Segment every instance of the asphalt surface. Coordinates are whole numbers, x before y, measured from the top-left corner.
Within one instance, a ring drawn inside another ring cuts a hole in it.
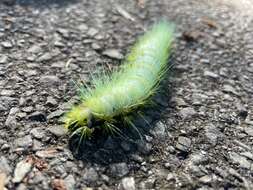
[[[29,189],[54,189],[58,190],[73,189],[99,190],[120,189],[124,190],[145,189],[197,189],[201,190],[220,189],[253,189],[253,78],[253,5],[250,0],[236,1],[166,0],[155,1],[147,0],[132,1],[114,0],[107,1],[95,0],[44,0],[40,1],[24,0],[1,0],[0,5],[0,188],[24,190]],[[75,141],[69,143],[69,137],[58,118],[74,103],[78,101],[76,84],[83,82],[88,84],[92,76],[102,68],[111,69],[119,66],[123,57],[137,38],[156,21],[162,18],[175,23],[177,29],[171,62],[174,66],[162,87],[162,95],[157,98],[161,108],[148,109],[146,118],[137,122],[150,130],[143,132],[143,139],[134,136],[131,140],[119,137],[99,138],[77,153],[73,148]]]

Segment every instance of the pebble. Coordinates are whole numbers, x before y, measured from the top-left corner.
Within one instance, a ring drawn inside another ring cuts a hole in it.
[[[11,42],[7,41],[3,41],[2,43],[1,41],[1,45],[5,48],[12,48],[13,46]]]
[[[199,166],[195,165],[189,165],[188,169],[189,167],[189,172],[193,175],[199,177],[203,176],[204,175],[206,174],[201,170]]]
[[[8,162],[7,158],[3,156],[1,156],[0,159],[0,174],[2,172],[6,174],[6,175],[10,175],[12,171],[11,167]]]
[[[172,173],[168,173],[170,174],[167,174],[166,180],[169,181],[170,181],[175,178],[174,174]]]
[[[24,112],[29,113],[33,111],[33,107],[31,106],[27,106],[29,107],[23,107],[21,110]]]
[[[101,177],[101,178],[104,182],[109,183],[110,179],[107,175],[102,174]]]
[[[86,169],[86,170],[84,174],[83,175],[83,180],[87,181],[89,183],[93,183],[97,181],[98,179],[98,174],[95,169],[91,167],[92,168]]]
[[[110,165],[110,170],[113,176],[118,177],[122,177],[128,174],[129,173],[129,169],[126,163],[118,163]]]
[[[91,44],[92,49],[97,50],[103,49],[102,48],[99,44],[94,42],[94,43]]]
[[[217,140],[220,135],[221,132],[213,125],[208,125],[210,126],[206,126],[205,129],[205,136],[209,143],[211,143],[214,147],[217,143]]]
[[[44,54],[37,59],[38,62],[43,62],[48,61],[52,59],[52,55],[50,53],[46,53]]]
[[[234,163],[238,163],[239,164],[241,168],[250,169],[252,165],[251,164],[245,157],[241,156],[238,154],[234,152],[232,152],[228,155],[230,155],[230,158]]]
[[[137,145],[138,151],[142,153],[143,154],[147,155],[150,154],[150,153],[152,149],[152,144],[147,142],[144,140],[138,140]]]
[[[230,86],[232,85],[227,85],[227,84],[223,86],[223,91],[229,93],[233,93],[231,94],[237,95],[238,94],[234,88],[235,87]]]
[[[2,145],[0,150],[5,151],[10,149],[10,145],[6,143]]]
[[[37,53],[41,52],[42,51],[41,47],[36,44],[34,45],[32,45],[27,51],[27,52],[36,54]]]
[[[27,190],[27,186],[23,183],[22,183],[18,185],[16,190]]]
[[[19,138],[15,139],[14,143],[17,147],[28,148],[32,146],[33,144],[32,138],[31,135],[26,135],[26,136]]]
[[[0,64],[6,64],[8,60],[8,57],[5,55],[1,55],[0,58]]]
[[[2,104],[0,102],[0,111],[7,111],[9,109],[7,108]]]
[[[41,82],[39,83],[51,85],[55,85],[60,83],[60,79],[56,76],[52,75],[45,75],[41,76],[39,81]]]
[[[129,152],[132,150],[132,144],[128,143],[130,142],[122,141],[120,144],[120,145],[124,151]]]
[[[20,183],[24,178],[31,170],[32,169],[32,165],[31,163],[26,161],[27,160],[23,160],[19,162],[19,164],[18,162],[14,171],[14,175],[13,180],[12,178],[13,183]]]
[[[184,99],[180,98],[177,98],[175,97],[171,99],[171,102],[177,106],[182,107],[183,107],[187,106],[186,101],[185,103]]]
[[[154,177],[150,177],[145,181],[140,183],[140,189],[146,190],[151,189],[153,189],[154,188],[156,179]]]
[[[60,110],[57,110],[53,112],[50,113],[47,117],[48,120],[50,120],[54,118],[58,118],[64,114],[65,112],[65,111],[58,109]]]
[[[135,190],[136,189],[135,186],[135,181],[133,177],[125,177],[124,179],[123,177],[121,184],[122,182],[122,189],[125,190]]]
[[[59,33],[65,38],[68,38],[69,36],[69,31],[66,29],[62,28],[58,28],[57,31]]]
[[[53,165],[53,170],[56,176],[59,177],[66,177],[67,175],[65,168],[65,166],[59,161],[58,160],[60,159],[55,158],[57,159],[55,159],[52,161],[56,160],[58,161],[55,161],[60,163],[55,163],[54,167]]]
[[[75,190],[75,186],[76,182],[74,176],[70,174],[70,175],[67,176],[64,180],[67,190]]]
[[[237,102],[236,107],[239,113],[238,114],[239,116],[245,119],[248,115],[248,111],[245,106],[239,103],[238,104]]]
[[[64,180],[56,178],[57,179],[53,179],[51,183],[52,189],[55,190],[66,190],[66,183],[65,185]]]
[[[219,75],[223,76],[224,77],[228,76],[228,69],[226,68],[221,68],[219,71]]]
[[[85,24],[83,23],[79,25],[78,28],[81,32],[82,30],[82,32],[87,30],[88,28],[89,27]]]
[[[206,175],[202,177],[198,180],[201,182],[207,184],[211,182],[212,181],[212,177],[208,175]]]
[[[20,110],[18,108],[14,107],[12,108],[11,109],[9,113],[5,122],[5,126],[17,125],[16,124],[16,119],[15,114]]]
[[[37,171],[33,178],[31,179],[33,180],[30,179],[28,180],[31,180],[32,183],[34,184],[38,184],[48,179],[46,179],[46,178],[41,172]]]
[[[207,163],[209,159],[205,152],[201,151],[203,152],[198,152],[191,155],[190,158],[190,162],[196,165],[203,164],[203,163]]]
[[[55,125],[50,127],[49,126],[48,131],[57,137],[59,137],[63,136],[67,134],[67,131],[63,126]]]
[[[43,143],[41,141],[34,139],[33,142],[32,150],[35,151],[37,151],[43,149]]]
[[[118,50],[114,49],[108,49],[104,51],[103,50],[102,54],[111,58],[118,59],[119,60],[123,59],[123,56]]]
[[[182,136],[178,138],[178,141],[176,145],[176,148],[184,152],[189,152],[191,145],[191,140],[189,138],[185,137],[182,137]]]
[[[253,136],[253,126],[251,127],[252,126],[248,126],[244,128],[245,133],[250,136]]]
[[[45,130],[44,132],[43,128],[33,128],[30,132],[31,135],[37,139],[41,140],[41,139],[45,137],[46,135]]]
[[[47,120],[46,116],[43,112],[37,111],[28,116],[28,119],[32,121],[43,122],[45,122]]]
[[[47,106],[54,107],[56,104],[57,106],[57,103],[56,98],[55,100],[52,96],[48,96],[50,97],[47,97],[46,104]]]
[[[239,154],[253,161],[253,154],[250,152],[244,152]]]
[[[26,78],[27,77],[30,77],[38,75],[38,72],[35,70],[27,70],[25,73]]]
[[[12,96],[16,94],[14,90],[9,90],[3,89],[0,94],[2,96]]]
[[[165,140],[166,134],[166,125],[162,122],[158,122],[154,128],[154,130],[153,128],[150,132],[155,138],[163,140],[164,138]]]
[[[209,77],[214,79],[218,79],[219,77],[219,75],[214,73],[210,71],[205,71],[204,74],[204,76]]]
[[[65,47],[65,44],[59,40],[56,40],[54,43],[55,48],[56,47],[60,47],[59,48]]]
[[[187,120],[185,119],[190,119],[195,116],[196,116],[197,112],[192,108],[190,107],[185,108],[181,109],[179,113],[182,118],[182,119]]]
[[[208,59],[201,59],[200,62],[204,64],[209,64],[210,62],[210,60]]]
[[[142,163],[144,159],[143,160],[143,156],[142,158],[141,156],[136,154],[132,154],[131,157],[132,160],[138,163]]]
[[[99,31],[95,28],[89,28],[88,32],[87,30],[87,35],[91,37],[95,36]]]
[[[58,153],[58,151],[56,149],[52,148],[50,149],[49,147],[49,149],[38,151],[35,153],[36,156],[42,158],[55,158]]]

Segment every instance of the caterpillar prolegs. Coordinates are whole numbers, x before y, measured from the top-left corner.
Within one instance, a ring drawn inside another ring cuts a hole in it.
[[[129,120],[129,115],[134,114],[141,108],[149,103],[150,99],[157,91],[161,81],[168,68],[168,59],[173,39],[173,35],[174,29],[173,25],[163,21],[161,21],[153,26],[148,32],[141,37],[132,48],[130,52],[126,57],[120,69],[113,73],[109,76],[105,76],[94,80],[92,87],[81,88],[81,100],[79,105],[75,105],[70,111],[65,114],[64,119],[65,126],[72,135],[76,134],[80,135],[81,139],[86,139],[91,137],[96,130],[100,130],[108,134],[112,134],[120,132],[120,128],[116,127],[117,122],[127,123],[130,126],[134,126],[130,118]]]

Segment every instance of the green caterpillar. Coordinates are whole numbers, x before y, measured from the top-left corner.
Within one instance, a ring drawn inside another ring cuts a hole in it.
[[[69,112],[65,114],[64,119],[65,126],[72,135],[76,134],[80,135],[81,139],[85,139],[90,138],[97,129],[101,130],[107,134],[112,134],[120,132],[120,130],[117,126],[118,122],[125,123],[130,126],[134,126],[132,121],[130,115],[135,115],[140,108],[150,103],[150,98],[155,94],[164,75],[168,69],[168,59],[173,39],[174,28],[172,24],[168,24],[166,21],[161,21],[153,26],[153,28],[141,37],[133,47],[131,51],[127,56],[121,68],[109,76],[107,75],[99,79],[93,80],[93,87],[81,87],[81,103],[78,105],[73,107]]]

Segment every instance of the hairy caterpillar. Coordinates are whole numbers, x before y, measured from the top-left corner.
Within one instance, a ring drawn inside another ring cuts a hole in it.
[[[138,110],[140,108],[148,104],[151,96],[155,94],[162,79],[168,68],[168,58],[173,38],[174,26],[163,21],[154,25],[152,29],[142,36],[133,47],[127,56],[121,68],[109,76],[107,75],[93,81],[93,87],[81,88],[81,103],[78,105],[73,107],[69,112],[65,114],[64,119],[65,126],[72,135],[76,134],[80,135],[81,139],[85,139],[90,138],[97,129],[101,130],[108,134],[118,133],[120,129],[116,127],[119,122],[125,123],[130,126],[135,126],[129,116],[130,114],[134,115]]]

